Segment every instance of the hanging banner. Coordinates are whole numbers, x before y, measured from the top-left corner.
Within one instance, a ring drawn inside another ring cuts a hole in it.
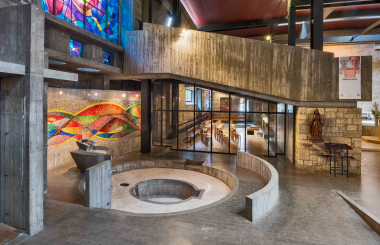
[[[361,99],[361,56],[351,56],[349,57],[340,57],[339,60],[339,99]]]

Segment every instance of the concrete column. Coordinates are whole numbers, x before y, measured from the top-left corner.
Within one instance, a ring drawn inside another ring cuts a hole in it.
[[[95,45],[89,44],[83,44],[82,53],[82,58],[101,63],[103,63],[103,50],[102,48]]]
[[[149,23],[153,23],[152,14],[153,10],[152,9],[152,0],[142,0],[142,21],[145,22]]]
[[[288,23],[288,45],[291,46],[295,46],[296,44],[296,10],[293,1],[291,2],[291,6],[289,10]]]
[[[310,44],[310,48],[322,51],[323,49],[323,14],[324,16],[323,9],[323,1],[317,0],[311,0],[311,25]]]
[[[62,52],[68,54],[70,53],[70,36],[67,34],[57,29],[46,27],[45,30],[45,47],[54,50]]]
[[[151,150],[151,80],[142,80],[141,83],[141,153],[149,153]]]
[[[25,76],[18,76],[1,78],[0,89],[0,153],[0,222],[18,228],[31,235],[35,234],[43,228],[43,185],[44,171],[43,156],[44,152],[43,105],[44,80],[43,76],[44,68],[44,11],[32,4],[0,9],[0,21],[5,29],[4,41],[12,38],[13,45],[20,48],[18,58],[20,63],[25,65]],[[0,50],[5,51],[1,54],[0,59],[11,60],[15,57],[10,48],[4,45],[8,42],[0,42]],[[21,28],[13,28],[15,26]]]

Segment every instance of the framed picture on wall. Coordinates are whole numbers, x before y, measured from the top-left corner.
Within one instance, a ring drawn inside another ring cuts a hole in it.
[[[229,111],[229,98],[220,98],[220,111]]]

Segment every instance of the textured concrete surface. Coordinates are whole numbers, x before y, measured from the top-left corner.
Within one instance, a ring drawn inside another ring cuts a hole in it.
[[[255,221],[259,219],[270,212],[275,206],[279,198],[279,176],[277,171],[271,164],[259,157],[244,152],[238,151],[236,158],[236,166],[245,170],[251,171],[257,174],[262,177],[265,181],[265,186],[260,190],[247,196],[246,199],[246,215],[247,219],[251,221]]]
[[[208,175],[192,171],[177,169],[142,169],[129,171],[116,174],[112,176],[112,185],[114,189],[112,193],[112,204],[111,209],[133,212],[134,213],[167,213],[178,212],[206,206],[223,198],[229,194],[231,190],[228,186],[221,181]],[[137,183],[152,179],[172,179],[185,181],[195,185],[197,189],[204,189],[205,191],[201,199],[193,199],[176,204],[156,204],[143,201],[134,197],[129,193],[130,189]],[[125,182],[131,185],[127,187],[120,186],[120,184]]]
[[[378,144],[367,142],[363,140],[362,141],[362,151],[376,152],[380,152],[380,144]]]
[[[171,152],[161,155],[160,158],[178,159],[187,158],[197,160],[207,160],[213,165],[232,171],[239,179],[239,188],[237,194],[227,201],[202,211],[179,215],[158,217],[143,217],[113,210],[103,211],[57,201],[45,198],[45,229],[33,237],[24,237],[18,238],[9,244],[149,244],[198,244],[215,244],[219,245],[236,244],[274,244],[278,245],[299,244],[307,245],[326,244],[380,244],[380,238],[344,201],[334,190],[340,190],[379,218],[380,166],[377,161],[380,153],[363,152],[362,175],[348,178],[341,176],[334,177],[324,173],[314,173],[296,170],[292,164],[280,158],[270,158],[269,162],[276,168],[280,176],[280,199],[274,210],[266,216],[254,223],[249,222],[244,218],[245,196],[259,188],[256,182],[248,172],[235,167],[235,157],[227,155],[184,152]],[[133,155],[129,154],[122,157],[117,157],[115,161],[147,159],[158,158],[157,156]],[[55,190],[49,188],[50,194]]]

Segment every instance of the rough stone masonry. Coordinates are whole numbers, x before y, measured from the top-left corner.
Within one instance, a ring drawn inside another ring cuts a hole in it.
[[[324,123],[322,136],[323,135],[324,142],[320,143],[314,143],[309,140],[311,136],[310,131],[310,125],[313,114],[314,108],[299,107],[296,114],[296,124],[295,163],[297,168],[301,170],[316,171],[329,171],[330,164],[329,159],[326,163],[326,157],[322,157],[324,153],[329,153],[329,149],[325,147],[325,143],[344,143],[349,145],[354,149],[349,151],[349,155],[353,155],[356,160],[350,160],[349,165],[349,173],[360,174],[361,172],[361,161],[362,145],[361,141],[362,131],[362,108],[318,108]],[[306,146],[303,144],[309,144],[312,146]],[[338,156],[337,161],[342,160]]]

